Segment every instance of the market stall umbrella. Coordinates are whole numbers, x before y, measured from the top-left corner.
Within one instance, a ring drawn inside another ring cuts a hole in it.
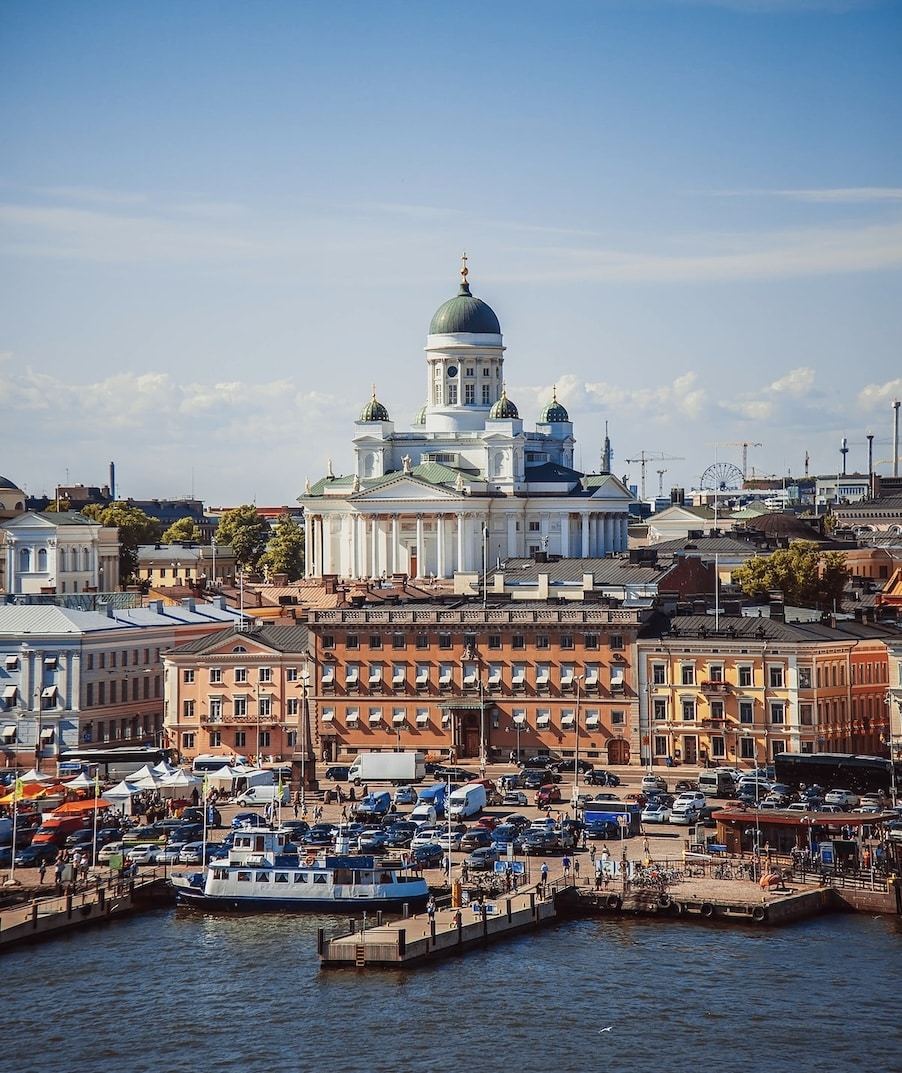
[[[45,784],[53,781],[53,777],[42,773],[33,768],[20,777],[20,781],[25,784],[35,784],[33,783]]]
[[[45,796],[47,792],[44,786],[34,783],[31,783],[23,785],[17,794],[14,789],[0,799],[0,805],[7,805],[11,804],[15,801],[31,801],[39,799]]]
[[[93,811],[97,809],[111,807],[111,802],[101,798],[92,798],[68,802],[53,810],[54,815],[68,814],[89,811]]]

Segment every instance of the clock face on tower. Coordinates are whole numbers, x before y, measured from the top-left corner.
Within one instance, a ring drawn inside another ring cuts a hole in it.
[[[447,374],[449,378],[456,377],[458,370],[456,366],[450,366],[447,370]]]

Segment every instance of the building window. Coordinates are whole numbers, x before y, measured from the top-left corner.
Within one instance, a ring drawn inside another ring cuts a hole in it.
[[[406,647],[406,635],[403,633],[394,633],[392,636],[392,648],[395,650],[404,650]]]
[[[187,684],[194,683],[195,679],[195,673],[194,669],[185,669],[183,673],[183,682]]]
[[[272,698],[268,696],[261,696],[258,700],[258,713],[260,718],[270,718],[272,711]]]
[[[193,750],[195,747],[195,733],[184,733],[181,735],[182,745],[182,749],[186,751]]]
[[[722,721],[724,717],[724,705],[723,701],[715,700],[710,702],[710,718],[713,720]]]
[[[235,731],[235,746],[239,749],[244,749],[247,744],[247,736],[245,731]]]
[[[754,720],[753,703],[749,701],[740,701],[739,706],[739,721],[743,724],[752,724]]]
[[[770,706],[770,720],[772,725],[783,724],[785,721],[785,707],[784,703],[774,702]]]
[[[209,743],[212,748],[219,748],[222,744],[222,736],[221,731],[216,730],[214,731],[209,731]]]
[[[246,718],[247,714],[247,697],[243,695],[233,697],[233,713],[235,718]]]
[[[802,704],[799,709],[800,713],[800,724],[804,726],[813,726],[813,704]]]
[[[246,683],[248,680],[248,672],[246,668],[240,667],[236,667],[234,671],[234,679],[236,683]]]
[[[667,701],[664,699],[655,698],[653,701],[653,721],[660,722],[666,721],[667,715]]]
[[[211,697],[209,700],[209,715],[210,721],[221,721],[222,715],[222,699],[218,697]]]
[[[323,649],[327,649],[330,650],[335,648],[335,637],[331,634],[323,634],[321,640]]]
[[[663,735],[655,735],[654,740],[654,752],[655,756],[665,756],[669,754],[667,737]]]
[[[624,646],[623,634],[612,634],[610,637],[610,650],[622,650]]]
[[[713,759],[724,759],[726,756],[725,739],[720,736],[716,736],[711,739],[711,747]]]
[[[457,384],[453,383],[447,385],[447,401],[448,405],[458,405],[458,388]]]
[[[709,681],[720,683],[724,681],[724,669],[722,664],[713,664],[709,666]]]
[[[540,523],[537,521],[530,521],[528,524],[528,532],[540,532]]]
[[[183,700],[183,719],[189,720],[194,718],[195,710],[195,700]]]
[[[286,714],[289,716],[298,716],[300,713],[300,698],[289,698],[286,702]]]
[[[756,759],[756,744],[754,739],[750,737],[742,737],[740,744],[740,754],[742,759],[751,760]]]
[[[429,649],[429,639],[427,634],[417,634],[415,638],[415,645],[416,649],[421,651]]]
[[[804,689],[810,689],[812,680],[811,668],[807,667],[800,667],[798,672],[799,680],[799,688]]]
[[[513,635],[511,642],[512,649],[517,650],[524,650],[526,646],[525,641],[525,635]]]
[[[209,679],[211,684],[221,684],[223,679],[223,673],[221,668],[210,668]]]
[[[768,679],[770,688],[782,688],[784,684],[784,670],[782,665],[773,665],[768,668]]]
[[[490,388],[490,384],[482,384],[482,405],[490,405],[491,401]],[[484,370],[484,374],[488,376],[488,369]]]
[[[475,404],[475,385],[468,382],[465,386],[465,404],[470,405]]]
[[[681,664],[681,684],[684,686],[695,685],[695,668],[693,664]]]
[[[550,648],[550,643],[548,635],[536,635],[535,648],[545,650]]]
[[[588,650],[599,650],[599,635],[594,633],[587,633],[584,637],[584,648]]]
[[[652,683],[655,685],[662,685],[666,684],[666,664],[662,663],[655,663],[652,667]]]
[[[560,648],[563,650],[574,650],[574,640],[572,635],[565,634],[560,636]]]
[[[440,632],[438,636],[438,647],[442,650],[450,650],[452,647],[452,634],[445,632]]]
[[[694,700],[683,700],[681,703],[682,717],[683,721],[694,721],[696,717],[696,705]]]
[[[372,650],[381,650],[383,646],[381,635],[374,634],[369,636],[368,641],[368,647]]]
[[[272,669],[269,667],[261,667],[259,670],[259,683],[268,683],[272,682]]]
[[[611,713],[611,722],[612,726],[617,726],[622,727],[625,723],[625,712],[622,710],[613,710]]]
[[[500,650],[502,647],[502,639],[500,635],[489,635],[488,640],[488,648],[491,650]]]
[[[297,682],[299,679],[299,671],[297,667],[286,668],[285,674],[286,682],[293,683]]]
[[[294,730],[291,730],[286,732],[285,738],[287,747],[292,750],[297,748],[298,742],[298,732]]]
[[[350,650],[358,650],[360,646],[359,643],[359,639],[358,634],[350,633],[346,635],[346,642],[345,647]]]
[[[94,703],[94,683],[89,682],[86,686],[86,707],[91,707]]]
[[[753,685],[753,668],[747,665],[743,665],[738,668],[738,681],[740,687],[751,688]]]
[[[267,748],[271,747],[271,732],[267,730],[261,730],[259,733],[259,749]]]

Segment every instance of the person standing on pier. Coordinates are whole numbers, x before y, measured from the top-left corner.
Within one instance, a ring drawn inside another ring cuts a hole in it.
[[[548,875],[549,871],[547,862],[543,862],[541,869],[541,877],[542,893],[544,898],[547,889]]]

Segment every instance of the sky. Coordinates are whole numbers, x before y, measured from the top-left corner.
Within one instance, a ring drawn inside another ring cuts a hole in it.
[[[893,401],[902,387],[902,0],[510,0],[452,5],[425,0],[106,3],[4,1],[0,22],[0,472],[35,496],[63,483],[104,484],[115,461],[118,495],[138,498],[196,496],[211,506],[289,504],[327,470],[352,472],[354,422],[373,389],[402,432],[426,398],[425,342],[432,313],[457,290],[461,252],[467,251],[471,290],[495,309],[504,332],[507,392],[530,429],[555,389],[574,423],[577,468],[597,472],[607,422],[615,472],[638,484],[645,455],[647,492],[696,487],[712,464],[741,466],[746,441],[750,476],[802,476],[839,470],[841,438],[849,438],[848,471],[866,471],[869,431],[878,472],[890,473]]]

